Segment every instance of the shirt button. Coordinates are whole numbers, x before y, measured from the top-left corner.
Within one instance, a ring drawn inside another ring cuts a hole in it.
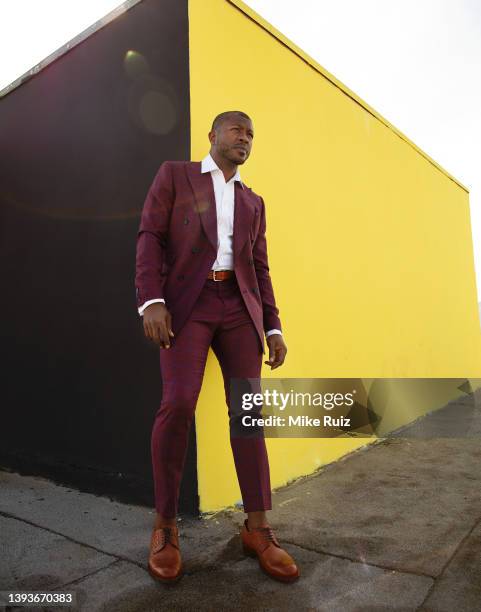
[[[199,252],[200,250],[199,248],[195,247],[194,246],[191,250],[192,253],[195,254]]]
[[[187,225],[189,223],[189,219],[188,218],[184,218],[184,225]]]

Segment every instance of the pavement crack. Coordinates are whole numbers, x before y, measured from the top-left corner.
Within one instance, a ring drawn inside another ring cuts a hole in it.
[[[393,566],[379,564],[370,562],[368,563],[364,561],[344,555],[334,553],[321,549],[315,549],[284,539],[282,541],[290,545],[295,546],[304,550],[315,553],[333,557],[359,564],[363,566],[368,566],[377,568],[388,571],[394,571],[408,575],[418,576],[428,578],[435,581],[435,576],[426,573],[403,569]]]
[[[116,560],[121,560],[146,568],[141,563],[121,555],[103,550],[102,549],[71,537],[61,532],[42,525],[40,525],[30,520],[19,517],[7,512],[0,510],[0,516],[19,521],[32,526],[36,528],[58,536],[62,537],[66,540],[78,545],[95,551],[99,553],[113,558]]]
[[[66,582],[59,586],[52,589],[52,591],[63,590],[67,587],[74,585],[114,565],[119,563],[122,559],[114,559],[113,561],[101,567],[91,571],[82,576],[70,581]]]

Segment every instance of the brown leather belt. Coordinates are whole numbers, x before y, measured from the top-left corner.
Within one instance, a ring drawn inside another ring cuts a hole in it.
[[[210,271],[207,278],[212,280],[219,281],[226,280],[232,277],[235,271],[231,270],[210,270]]]

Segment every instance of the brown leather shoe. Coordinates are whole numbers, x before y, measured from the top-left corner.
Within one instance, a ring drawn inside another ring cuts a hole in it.
[[[180,553],[178,528],[175,526],[163,526],[153,529],[151,539],[149,560],[148,565],[149,573],[156,579],[163,582],[173,582],[179,579],[182,575],[182,562]]]
[[[295,580],[299,577],[300,573],[293,559],[286,551],[282,549],[271,527],[252,528],[248,529],[248,520],[245,519],[241,532],[242,547],[245,554],[254,557],[258,557],[260,567],[266,573],[273,578],[285,582],[291,582]]]

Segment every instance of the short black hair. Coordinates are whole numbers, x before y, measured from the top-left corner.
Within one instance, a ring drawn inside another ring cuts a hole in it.
[[[213,131],[220,127],[220,126],[225,120],[234,116],[240,116],[251,121],[252,122],[251,118],[245,113],[241,111],[233,110],[235,111],[226,111],[219,114],[214,118],[211,129]]]

